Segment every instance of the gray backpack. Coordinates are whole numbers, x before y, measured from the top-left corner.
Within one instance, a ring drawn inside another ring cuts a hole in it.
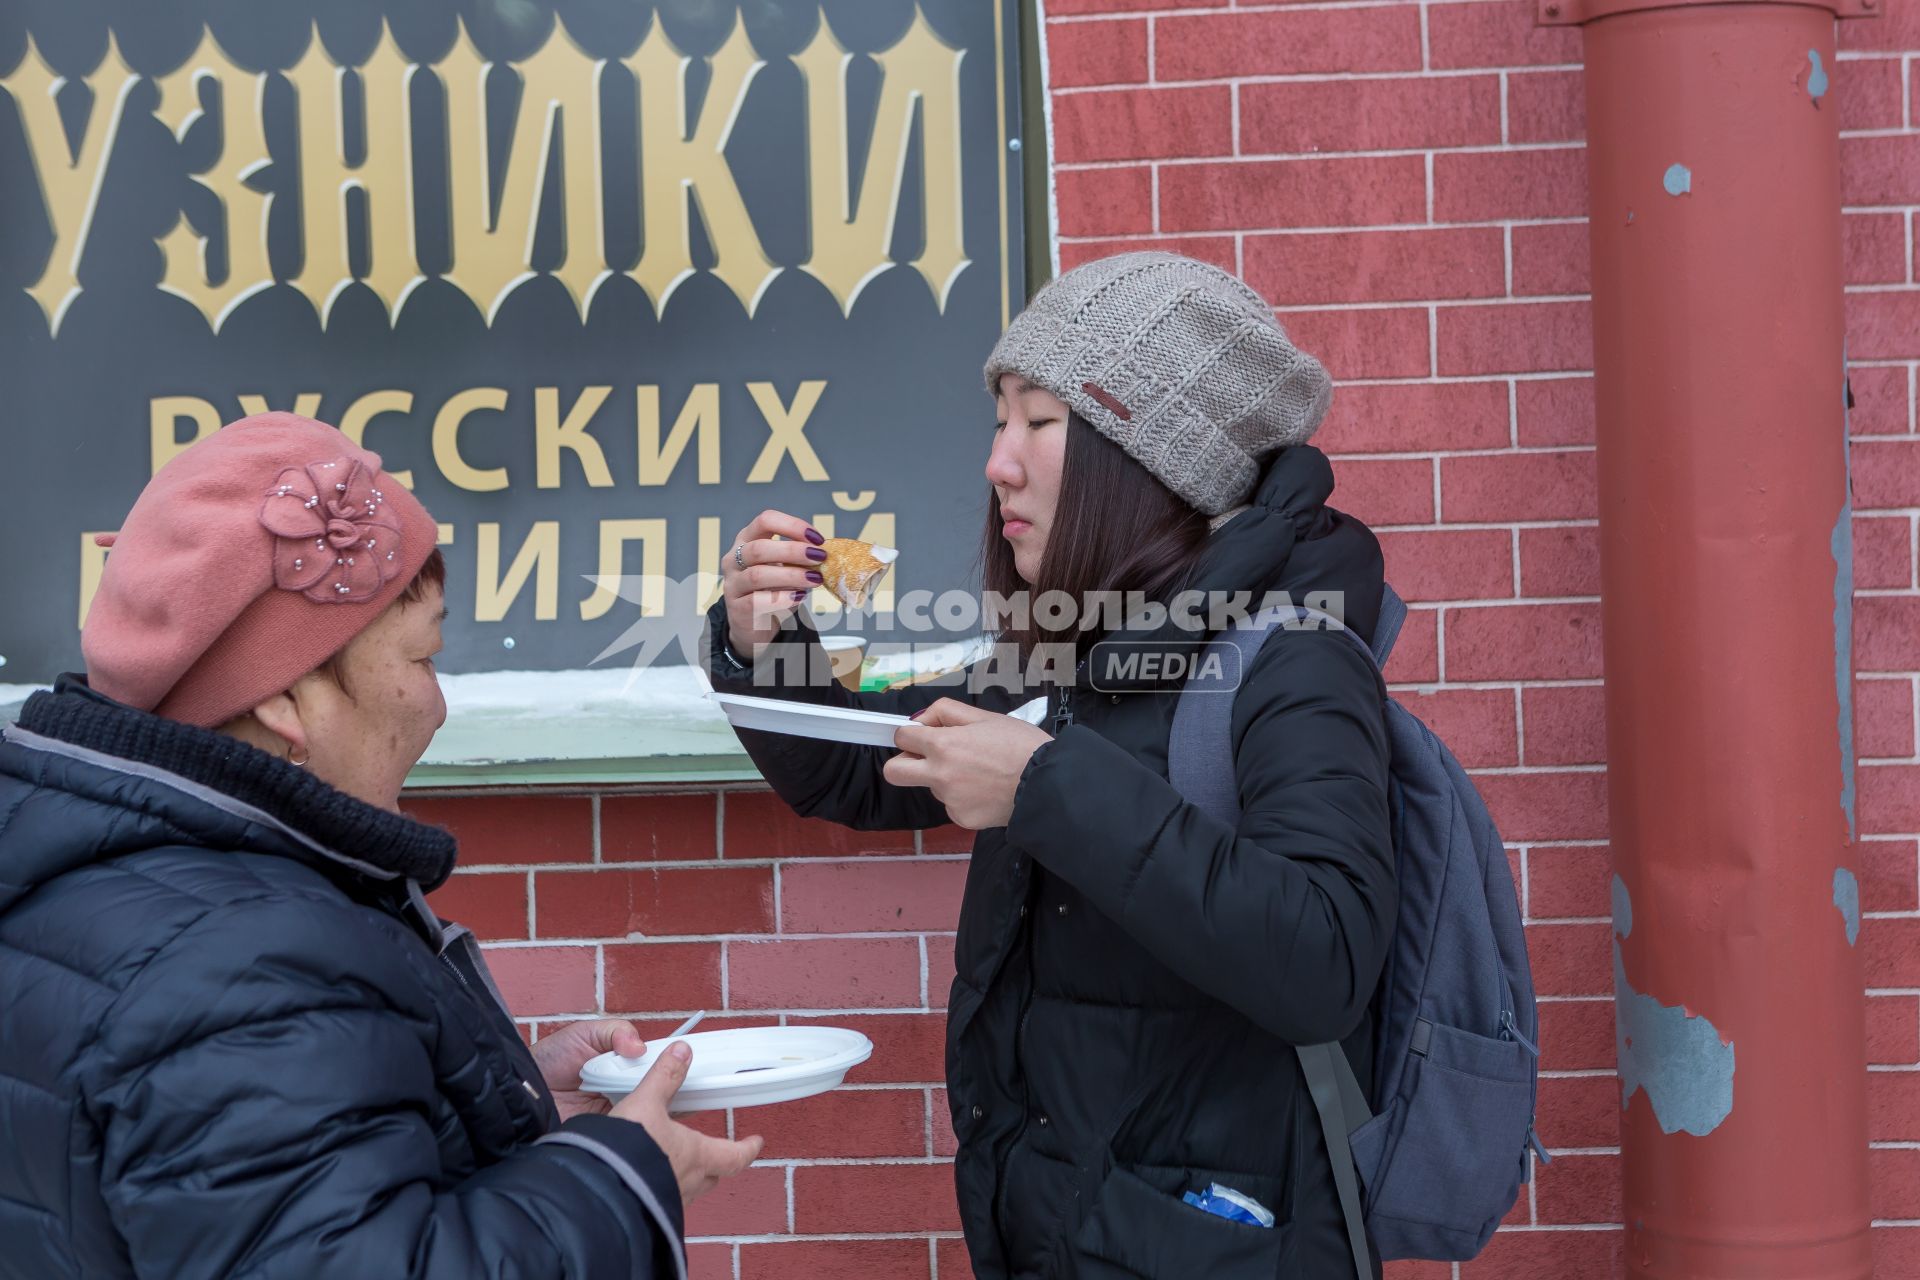
[[[1372,1277],[1369,1241],[1382,1259],[1468,1260],[1478,1255],[1511,1207],[1528,1174],[1528,1149],[1548,1159],[1533,1130],[1538,1060],[1536,1011],[1520,910],[1503,843],[1470,779],[1441,741],[1414,715],[1390,698],[1385,709],[1391,756],[1390,794],[1400,910],[1386,968],[1372,1004],[1375,1032],[1372,1097],[1364,1095],[1341,1044],[1296,1047],[1321,1122],[1344,1214],[1357,1278]],[[1372,648],[1327,614],[1297,606],[1269,609],[1216,636],[1200,657],[1191,678],[1177,703],[1169,749],[1169,779],[1189,802],[1232,825],[1240,815],[1232,758],[1230,691],[1273,630],[1329,629],[1346,636],[1377,669],[1384,664],[1407,610],[1389,587]]]

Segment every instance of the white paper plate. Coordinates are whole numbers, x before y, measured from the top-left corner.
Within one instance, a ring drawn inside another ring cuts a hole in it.
[[[893,747],[895,730],[912,721],[907,716],[814,705],[775,699],[717,693],[709,695],[720,705],[734,728],[752,729],[861,745]]]
[[[1009,713],[1013,717],[1035,726],[1042,726],[1047,718],[1047,698],[1043,696],[1031,700]]]
[[[618,1100],[633,1090],[669,1044],[683,1040],[694,1051],[688,1077],[669,1105],[673,1113],[758,1106],[810,1097],[839,1087],[850,1069],[870,1059],[873,1044],[863,1033],[823,1025],[734,1029],[691,1034],[650,1044],[644,1058],[630,1059],[610,1052],[591,1059],[581,1070],[582,1089]]]

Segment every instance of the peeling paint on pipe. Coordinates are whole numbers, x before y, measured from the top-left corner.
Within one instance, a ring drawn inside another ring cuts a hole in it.
[[[1833,903],[1840,912],[1845,923],[1846,936],[1849,946],[1856,945],[1860,927],[1860,905],[1858,881],[1853,872],[1845,867],[1835,869],[1833,881]]]
[[[1808,50],[1810,66],[1807,82],[1807,88],[1810,97],[1817,106],[1830,87],[1830,81],[1818,50]]]
[[[1735,1050],[1708,1018],[1691,1012],[1683,1005],[1667,1005],[1634,989],[1627,978],[1620,942],[1632,932],[1632,906],[1622,880],[1616,875],[1613,881],[1614,925],[1613,963],[1616,992],[1616,1045],[1624,1111],[1638,1092],[1644,1091],[1664,1134],[1686,1132],[1702,1138],[1717,1129],[1728,1117],[1734,1105]]]

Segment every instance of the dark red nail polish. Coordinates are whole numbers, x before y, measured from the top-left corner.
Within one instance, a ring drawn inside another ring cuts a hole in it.
[[[792,599],[797,602],[805,600],[809,594],[807,591],[794,591],[792,594]]]
[[[807,540],[817,546],[823,545],[826,539],[816,530],[810,527],[805,530],[805,536]]]
[[[817,571],[809,570],[806,574],[807,581],[817,584],[824,584],[824,575]]]
[[[924,708],[910,714],[909,719],[913,720],[917,720],[924,714],[926,709]]]
[[[806,550],[806,554],[809,559],[816,562],[823,562],[828,558],[828,554],[823,549],[816,547],[810,547]]]

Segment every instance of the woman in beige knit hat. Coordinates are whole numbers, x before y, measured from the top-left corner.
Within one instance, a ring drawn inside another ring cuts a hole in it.
[[[745,731],[740,737],[776,791],[801,813],[864,828],[924,828],[951,821],[978,831],[959,924],[948,1039],[948,1093],[958,1145],[955,1176],[967,1242],[978,1277],[1330,1277],[1355,1271],[1327,1155],[1292,1045],[1344,1041],[1364,1088],[1370,1074],[1370,1006],[1397,909],[1382,688],[1370,662],[1341,636],[1307,631],[1264,646],[1237,682],[1232,743],[1241,820],[1232,827],[1193,806],[1167,782],[1169,730],[1190,659],[1210,632],[1176,625],[1182,595],[1315,598],[1366,639],[1383,607],[1382,557],[1371,533],[1330,506],[1332,469],[1310,444],[1332,391],[1322,366],[1292,344],[1256,292],[1218,268],[1167,254],[1137,252],[1078,267],[1044,289],[1001,339],[984,371],[996,419],[982,446],[989,497],[982,584],[990,591],[1135,596],[1153,607],[1117,622],[1087,609],[1066,622],[1041,610],[997,636],[1024,657],[1049,647],[1068,656],[1047,688],[1044,728],[1005,714],[1029,694],[980,679],[952,698],[926,686],[855,696],[829,681],[769,689],[754,675],[816,639],[793,594],[806,591],[806,526],[773,512],[741,531],[713,615],[712,674],[720,689],[917,715],[889,751]]]

